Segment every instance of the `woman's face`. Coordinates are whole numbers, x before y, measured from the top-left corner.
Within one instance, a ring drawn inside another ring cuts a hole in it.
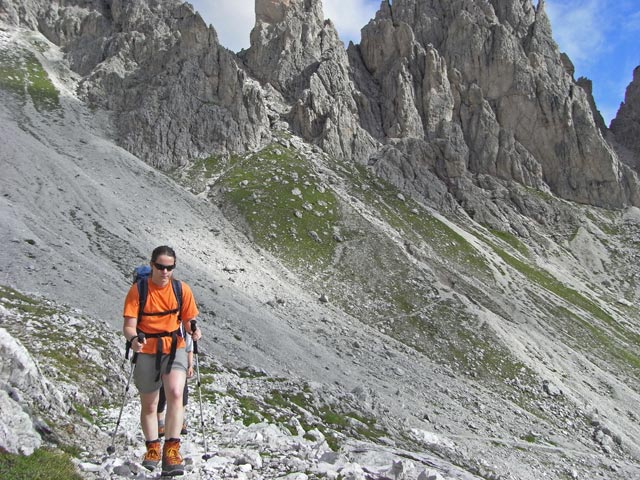
[[[156,262],[151,262],[152,270],[152,280],[156,285],[163,286],[167,284],[170,280],[175,266],[175,258],[167,255],[159,255],[155,261]]]

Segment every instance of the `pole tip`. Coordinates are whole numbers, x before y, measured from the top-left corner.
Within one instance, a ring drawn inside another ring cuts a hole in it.
[[[107,448],[107,453],[110,455],[114,453],[115,453],[115,447],[112,445]]]

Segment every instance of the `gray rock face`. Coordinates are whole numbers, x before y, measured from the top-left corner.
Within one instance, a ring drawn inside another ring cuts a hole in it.
[[[606,136],[607,131],[607,127],[602,116],[600,112],[597,108],[593,94],[593,84],[591,80],[585,77],[581,77],[577,79],[576,83],[583,88],[587,95],[590,106],[597,126],[601,132],[603,136]]]
[[[351,78],[351,70],[345,50],[332,23],[324,20],[321,0],[290,0],[284,1],[256,0],[256,24],[251,33],[251,47],[242,55],[252,74],[262,82],[269,84],[280,91],[290,106],[285,116],[292,130],[304,138],[320,146],[332,156],[364,162],[378,148],[377,143],[362,126],[359,117],[358,93]]]
[[[611,123],[611,129],[615,136],[616,141],[623,145],[636,154],[636,156],[640,156],[640,65],[634,69],[632,81],[627,88],[625,95],[625,101],[621,104],[616,116]]]
[[[534,7],[531,1],[405,0],[383,2],[375,18],[362,29],[362,43],[345,49],[330,21],[323,19],[321,0],[256,0],[256,24],[251,34],[251,47],[237,56],[220,46],[216,34],[188,5],[176,0],[73,0],[59,3],[40,0],[0,0],[0,14],[5,21],[37,29],[65,50],[70,66],[83,77],[79,89],[90,102],[115,112],[120,144],[156,167],[183,164],[194,158],[231,151],[240,152],[258,147],[271,137],[271,128],[288,129],[335,157],[368,165],[395,184],[438,205],[481,205],[484,175],[506,185],[513,182],[578,202],[613,208],[640,204],[638,178],[621,162],[602,135],[603,125],[590,95],[588,81],[574,81],[571,61],[557,50],[542,0]],[[626,142],[638,141],[633,129],[634,107],[626,107],[615,129]],[[496,215],[474,206],[478,215],[496,219]]]
[[[251,33],[251,47],[243,54],[247,64],[258,79],[265,83],[269,83],[284,94],[288,98],[296,98],[302,91],[308,82],[310,74],[307,70],[313,68],[322,58],[326,51],[339,45],[336,31],[330,23],[325,24],[322,11],[322,4],[320,0],[305,1],[301,0],[255,0],[256,23]]]
[[[10,19],[38,29],[52,41],[65,49],[72,68],[83,76],[80,88],[87,99],[94,104],[116,112],[120,143],[128,150],[156,166],[184,163],[189,159],[227,150],[241,151],[258,145],[268,133],[269,123],[261,89],[244,74],[233,54],[219,45],[217,35],[189,5],[175,0],[143,1],[97,0],[92,2],[78,1],[60,3],[56,2],[19,1],[9,2],[5,0],[7,15]]]
[[[598,130],[586,93],[574,83],[552,38],[549,22],[542,1],[535,10],[530,2],[478,2],[458,1],[443,3],[434,1],[398,0],[383,3],[376,17],[363,30],[359,51],[364,66],[380,89],[380,113],[384,138],[416,138],[437,145],[449,145],[449,157],[444,159],[434,148],[435,157],[429,163],[445,165],[444,171],[434,170],[448,183],[464,174],[484,174],[538,188],[547,185],[554,193],[574,201],[612,207],[638,202],[638,198],[627,190],[625,185],[638,183],[634,176],[626,179],[617,158]],[[418,159],[408,159],[413,171]],[[458,145],[452,157],[452,145]]]
[[[39,448],[42,444],[42,439],[34,427],[33,421],[28,414],[20,406],[17,402],[13,400],[5,390],[0,389],[0,406],[2,409],[4,419],[0,427],[0,446],[8,452],[14,454],[31,455],[35,449]]]

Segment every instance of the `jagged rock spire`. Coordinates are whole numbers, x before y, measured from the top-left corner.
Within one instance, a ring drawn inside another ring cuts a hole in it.
[[[251,47],[237,56],[219,46],[217,36],[187,4],[177,0],[136,1],[108,0],[49,2],[42,0],[1,0],[7,14],[39,29],[64,47],[72,67],[84,77],[80,87],[90,101],[118,112],[122,145],[154,164],[178,163],[215,152],[252,149],[270,136],[270,128],[284,120],[292,131],[336,157],[370,164],[398,184],[428,198],[442,200],[444,190],[459,196],[481,174],[551,192],[570,200],[607,207],[640,205],[638,179],[628,175],[596,125],[588,94],[573,79],[553,38],[542,0],[535,7],[530,0],[449,0],[384,0],[374,19],[362,30],[362,44],[349,46],[348,56],[333,24],[324,19],[321,0],[256,0],[256,24],[251,33]],[[287,105],[268,114],[267,84],[276,90]]]
[[[304,88],[309,76],[305,71],[311,68],[321,60],[326,51],[341,46],[337,32],[331,23],[325,24],[321,0],[255,0],[256,23],[251,33],[251,46],[243,55],[253,74],[262,81],[270,83],[288,97],[297,97]]]
[[[634,68],[633,78],[626,90],[624,102],[621,104],[616,116],[611,123],[611,128],[617,141],[629,149],[638,157],[640,157],[640,66]],[[640,165],[640,158],[636,161]]]
[[[559,51],[551,35],[551,28],[542,1],[534,8],[530,1],[489,2],[418,0],[396,0],[390,5],[384,1],[375,19],[363,28],[360,54],[366,70],[359,77],[373,76],[372,81],[360,83],[379,86],[380,111],[383,132],[386,138],[415,139],[432,144],[458,144],[457,154],[444,161],[436,147],[432,158],[409,160],[413,169],[424,163],[449,166],[438,173],[445,182],[452,182],[450,172],[484,174],[544,189],[546,185],[556,194],[570,200],[610,207],[619,207],[640,200],[628,191],[618,159],[599,131],[586,94],[566,71]],[[426,64],[428,51],[440,60]],[[438,99],[437,108],[425,108]]]
[[[256,0],[256,24],[251,33],[251,47],[240,54],[254,76],[277,89],[290,104],[291,108],[286,118],[294,132],[306,139],[321,146],[326,152],[336,157],[364,162],[376,148],[376,143],[362,126],[358,113],[358,104],[354,97],[355,88],[351,78],[351,71],[345,49],[331,20],[324,20],[321,0]]]

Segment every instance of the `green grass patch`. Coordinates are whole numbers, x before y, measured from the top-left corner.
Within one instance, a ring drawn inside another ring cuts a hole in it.
[[[59,94],[48,75],[34,54],[22,48],[16,48],[12,50],[0,50],[0,88],[13,93],[25,99],[28,95],[38,111],[51,111],[60,108]]]
[[[0,478],[9,480],[82,480],[82,476],[77,471],[69,456],[62,451],[45,448],[39,448],[32,455],[24,456],[0,452]]]
[[[399,233],[418,244],[424,242],[431,247],[443,263],[447,264],[451,262],[455,263],[461,270],[491,279],[491,272],[485,258],[462,236],[436,217],[414,200],[403,195],[396,187],[373,175],[362,166],[356,165],[349,168],[340,169],[354,185],[366,185],[358,189],[354,189],[353,195],[360,198],[364,203],[378,211],[388,224],[395,228]]]
[[[249,367],[245,367],[237,370],[238,376],[242,378],[259,378],[264,377],[267,375],[265,373],[257,371],[254,369]]]
[[[582,350],[591,355],[597,355],[609,362],[614,361],[616,371],[627,371],[632,378],[637,378],[640,371],[640,356],[635,352],[639,351],[640,342],[635,334],[629,333],[625,336],[620,336],[616,339],[609,333],[597,325],[582,318],[565,308],[558,305],[553,311],[554,319],[562,321],[562,326],[558,328],[566,337],[565,341],[578,350]]]
[[[261,402],[253,397],[241,396],[235,389],[230,389],[228,392],[229,395],[237,400],[241,413],[239,418],[242,422],[244,426],[248,426],[266,421],[266,422],[273,423],[274,419],[266,410]]]
[[[49,317],[58,312],[58,310],[47,305],[43,301],[29,297],[7,286],[0,285],[0,303],[5,307],[9,309],[13,309],[36,318],[42,318]]]
[[[488,229],[491,233],[491,234],[503,241],[509,245],[525,257],[528,257],[529,253],[528,249],[517,237],[510,233],[495,229],[489,228]]]
[[[92,423],[94,422],[96,417],[94,413],[88,408],[84,405],[78,403],[74,403],[73,406],[74,410],[81,416],[85,419]]]
[[[213,155],[208,157],[200,159],[196,159],[184,167],[179,167],[169,173],[177,182],[189,189],[192,193],[197,194],[204,192],[209,182],[214,181],[222,174],[229,164],[229,160],[226,157]]]
[[[306,268],[311,267],[322,268],[330,263],[335,247],[332,231],[339,221],[338,202],[333,192],[322,185],[313,170],[311,163],[293,150],[285,148],[278,144],[273,144],[256,153],[243,157],[232,158],[217,184],[228,205],[241,215],[256,243],[276,255],[285,263],[291,266]]]
[[[7,50],[0,50],[0,88],[7,91],[24,96],[25,92],[25,72],[22,63],[22,59],[18,52],[10,52]]]
[[[322,421],[326,423],[334,426],[340,428],[345,428],[349,426],[349,423],[345,415],[337,413],[328,407],[323,407],[320,411]]]
[[[575,290],[565,285],[543,270],[531,266],[517,259],[492,243],[488,243],[502,260],[516,270],[523,274],[527,279],[572,304],[591,314],[595,317],[610,325],[615,325],[613,318],[592,301],[587,298]]]
[[[309,408],[308,402],[303,393],[301,392],[293,393],[295,394],[284,393],[274,389],[270,393],[270,395],[266,398],[266,402],[270,405],[277,407],[284,408],[290,408],[294,405],[303,408]]]

